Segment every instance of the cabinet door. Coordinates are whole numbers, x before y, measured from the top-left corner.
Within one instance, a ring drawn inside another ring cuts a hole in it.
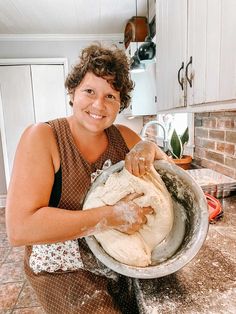
[[[44,122],[53,119],[61,117],[65,117],[67,115],[66,104],[66,97],[64,85],[64,69],[63,65],[31,65],[32,76],[33,94],[34,101],[35,119],[36,122]]]
[[[30,68],[30,66],[24,65],[20,66],[0,66],[0,76],[1,106],[0,110],[1,118],[1,131],[4,161],[4,165],[7,183],[9,182],[9,176],[12,168],[15,151],[21,135],[24,129],[35,121],[34,115]]]
[[[186,46],[187,40],[187,0],[158,0],[156,5],[157,27],[157,53],[156,57],[157,63],[157,111],[185,106],[185,99],[184,91],[181,87],[178,81],[178,70],[180,70],[179,75],[180,80],[184,80],[184,73],[186,54],[187,50]],[[182,71],[180,69],[183,63]]]
[[[193,76],[193,85],[191,89],[188,83],[187,92],[187,104],[192,105],[231,100],[236,98],[236,56],[235,52],[236,46],[236,21],[235,17],[236,7],[236,0],[193,0],[189,1],[188,48],[188,61],[192,55],[193,62],[189,69]]]
[[[236,0],[222,0],[220,8],[221,14],[221,31],[220,36],[221,40],[220,59],[220,66],[218,74],[219,80],[219,101],[223,101],[232,99],[236,99]],[[213,0],[211,2],[211,10],[213,7]]]

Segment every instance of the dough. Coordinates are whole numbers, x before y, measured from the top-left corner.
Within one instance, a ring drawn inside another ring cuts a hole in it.
[[[113,229],[101,232],[98,227],[94,235],[97,240],[108,254],[118,261],[127,265],[144,267],[151,264],[151,254],[153,249],[166,238],[172,228],[174,219],[172,201],[171,197],[165,186],[160,176],[153,167],[150,172],[140,178],[133,175],[124,168],[119,172],[111,174],[103,185],[97,187],[89,194],[84,204],[84,209],[100,207],[106,205],[113,205],[123,198],[127,195],[135,192],[143,195],[135,199],[134,202],[141,207],[146,207],[150,206],[154,209],[154,213],[147,215],[147,222],[139,231],[132,235],[129,235]]]

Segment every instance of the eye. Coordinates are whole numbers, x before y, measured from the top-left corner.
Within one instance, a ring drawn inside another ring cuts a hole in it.
[[[108,93],[107,98],[110,99],[116,100],[116,97],[114,95],[110,94],[109,95]]]
[[[89,89],[85,89],[85,92],[89,94],[93,94],[95,92],[93,90],[88,88]]]

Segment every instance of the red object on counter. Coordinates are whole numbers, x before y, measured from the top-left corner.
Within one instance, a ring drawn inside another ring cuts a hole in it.
[[[211,195],[207,193],[205,193],[206,198],[207,200],[209,212],[209,221],[211,222],[215,219],[223,215],[221,214],[223,213],[221,204],[218,199],[217,199]]]

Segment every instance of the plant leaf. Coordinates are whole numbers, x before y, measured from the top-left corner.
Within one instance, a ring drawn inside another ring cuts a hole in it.
[[[174,128],[171,138],[170,143],[171,148],[171,152],[173,156],[175,159],[180,158],[182,157],[183,147],[181,140],[179,136],[175,130]]]
[[[182,146],[184,146],[184,144],[188,142],[189,138],[189,136],[188,127],[187,127],[184,132],[181,136],[180,138],[182,143]]]

